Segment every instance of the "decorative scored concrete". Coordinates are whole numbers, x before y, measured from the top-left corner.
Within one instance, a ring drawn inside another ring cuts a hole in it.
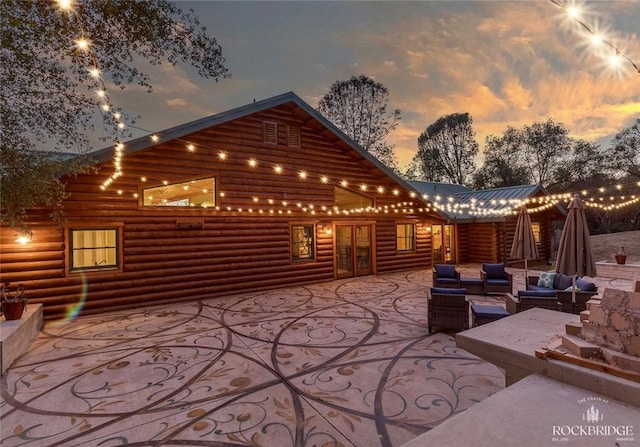
[[[60,325],[48,324],[26,354],[13,363],[2,379],[0,408],[1,446],[117,446],[208,445],[231,446],[399,446],[502,389],[505,377],[498,368],[458,348],[450,332],[427,333],[426,298],[431,272],[419,271],[325,283],[168,306],[82,317]],[[496,299],[478,297],[480,303]]]

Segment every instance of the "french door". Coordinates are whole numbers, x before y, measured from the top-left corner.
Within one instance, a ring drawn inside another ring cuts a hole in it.
[[[455,225],[437,225],[432,225],[431,229],[432,241],[432,261],[434,264],[443,263],[456,263],[455,252]]]
[[[336,270],[338,278],[345,278],[370,275],[373,273],[372,256],[372,225],[336,225]]]

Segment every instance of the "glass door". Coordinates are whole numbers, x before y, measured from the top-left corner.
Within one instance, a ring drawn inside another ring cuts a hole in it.
[[[355,226],[356,244],[356,276],[364,276],[372,274],[371,238],[371,226],[368,225]]]
[[[445,258],[445,263],[455,263],[455,225],[444,225],[444,236]]]
[[[336,225],[336,260],[337,278],[343,278],[352,277],[354,276],[353,271],[354,271],[353,264],[353,226],[349,225]]]
[[[455,225],[432,225],[431,229],[432,241],[432,260],[433,264],[444,263],[455,263]]]
[[[344,278],[369,275],[373,273],[371,239],[372,229],[372,225],[336,225],[336,269],[338,278]]]
[[[432,264],[439,264],[444,263],[443,250],[443,244],[442,225],[432,225],[431,229],[432,243]]]

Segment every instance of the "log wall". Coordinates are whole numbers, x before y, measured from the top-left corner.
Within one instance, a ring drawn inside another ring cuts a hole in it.
[[[375,273],[430,267],[430,236],[420,224],[430,219],[435,222],[438,217],[412,208],[405,190],[403,198],[390,193],[399,185],[305,114],[288,106],[282,106],[231,121],[178,140],[162,142],[153,147],[125,155],[122,162],[123,175],[104,191],[99,186],[113,172],[110,161],[101,166],[97,175],[83,175],[66,181],[69,198],[65,201],[66,227],[60,228],[48,222],[45,210],[36,210],[31,214],[32,242],[25,245],[14,243],[15,232],[7,227],[0,231],[2,281],[26,285],[30,302],[44,304],[45,319],[57,319],[74,312],[91,313],[139,306],[172,303],[334,279],[334,235],[317,230],[315,260],[300,262],[291,261],[290,228],[291,223],[329,226],[347,219],[350,223],[374,221]],[[116,225],[122,230],[122,265],[119,270],[73,273],[68,272],[68,228]],[[215,175],[219,208],[142,207],[142,187],[175,182]],[[334,185],[345,178],[356,192],[362,184],[368,185],[367,193],[375,199],[379,211],[344,215],[326,212],[333,207]],[[418,227],[416,253],[396,254],[396,222],[414,221]],[[262,129],[263,121],[277,122],[277,144],[264,143]],[[288,146],[288,126],[300,129],[302,147]],[[179,229],[177,221],[203,222],[202,228]],[[254,169],[247,164],[252,157],[259,162]],[[298,177],[301,170],[309,172],[306,181]],[[282,174],[276,174],[273,169],[276,164],[282,167]],[[319,175],[329,176],[329,183],[320,182]],[[187,149],[188,142],[197,145],[193,152]],[[220,151],[228,155],[224,161],[219,158]],[[383,194],[376,191],[378,186],[385,188]]]

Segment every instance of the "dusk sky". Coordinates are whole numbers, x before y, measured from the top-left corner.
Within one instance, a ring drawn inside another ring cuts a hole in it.
[[[313,2],[301,1],[279,2],[177,2],[184,11],[192,7],[202,22],[221,45],[232,77],[218,82],[199,78],[190,67],[165,65],[151,71],[154,92],[150,95],[135,87],[109,91],[114,104],[132,114],[139,114],[138,127],[158,131],[289,91],[295,92],[314,108],[333,82],[364,74],[382,83],[389,91],[389,108],[402,110],[402,122],[389,138],[403,168],[417,151],[417,138],[429,125],[445,114],[470,112],[481,149],[488,134],[501,135],[509,125],[517,127],[551,118],[566,125],[574,137],[605,142],[640,116],[640,74],[625,60],[622,74],[610,71],[560,9],[550,1],[521,1]],[[640,66],[640,1],[589,1],[582,19],[594,27],[609,31],[608,40]]]

